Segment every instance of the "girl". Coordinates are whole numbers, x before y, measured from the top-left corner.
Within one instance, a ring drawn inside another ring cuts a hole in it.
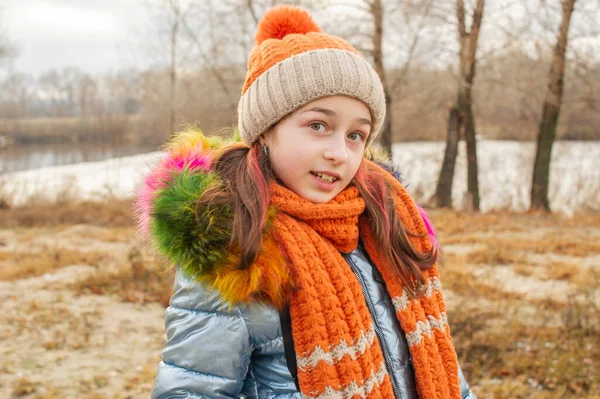
[[[365,156],[367,146],[374,141],[385,118],[385,98],[381,82],[371,66],[345,40],[324,34],[304,9],[282,5],[267,12],[259,25],[238,110],[239,136],[230,144],[192,130],[178,135],[169,146],[169,156],[147,177],[138,199],[139,227],[150,233],[158,249],[176,268],[175,290],[166,313],[167,338],[152,398],[354,398],[474,398],[460,371],[450,334],[436,265],[438,252],[432,228],[390,168]]]

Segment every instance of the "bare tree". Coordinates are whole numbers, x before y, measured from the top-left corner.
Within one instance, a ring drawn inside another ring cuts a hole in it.
[[[561,0],[562,17],[557,37],[552,63],[548,77],[548,84],[537,139],[537,147],[533,173],[531,193],[531,209],[538,210],[550,211],[548,196],[548,188],[550,173],[550,162],[553,144],[555,139],[558,120],[560,112],[564,83],[563,79],[565,70],[569,28],[576,0]]]
[[[170,57],[169,80],[169,134],[173,134],[176,129],[176,110],[177,88],[177,79],[178,57],[177,51],[178,47],[178,39],[181,26],[186,14],[189,10],[189,7],[184,9],[180,3],[180,0],[164,0],[164,9],[167,14],[167,20],[169,25],[170,35]]]
[[[18,54],[18,49],[10,39],[8,35],[0,24],[0,67],[1,66],[13,60]],[[0,7],[0,23],[2,22],[2,10]]]
[[[380,145],[390,154],[392,154],[392,132],[391,128],[392,110],[392,100],[388,86],[384,66],[382,43],[384,34],[383,30],[384,22],[384,8],[381,0],[370,0],[368,4],[369,10],[373,18],[373,46],[372,53],[374,68],[381,80],[384,90],[386,105],[386,117],[378,138]]]
[[[143,41],[143,46],[158,65],[164,72],[159,80],[155,82],[154,93],[160,101],[166,105],[167,115],[160,111],[162,121],[162,134],[171,135],[177,128],[178,99],[179,94],[177,89],[182,56],[180,51],[183,44],[181,39],[182,23],[189,11],[193,8],[195,3],[183,0],[156,0],[151,2],[147,1],[147,8],[152,22],[151,27],[157,40],[147,40],[146,36]],[[168,83],[165,90],[159,90],[162,81],[165,77]]]
[[[0,118],[13,119],[27,118],[37,110],[31,110],[34,106],[37,92],[35,79],[32,76],[21,73],[16,73],[12,72],[7,76],[0,86]]]
[[[226,106],[234,113],[237,109],[237,103],[235,99],[238,93],[233,91],[227,73],[227,69],[220,67],[218,60],[228,53],[219,50],[230,45],[222,36],[221,38],[215,27],[225,22],[220,18],[216,17],[214,7],[211,3],[207,9],[201,9],[197,10],[209,17],[205,22],[203,28],[209,30],[203,34],[198,30],[193,28],[189,22],[188,18],[182,18],[181,23],[187,39],[191,41],[195,46],[196,54],[195,58],[199,61],[201,66],[209,72],[216,81],[220,90],[228,101],[222,106]],[[248,0],[248,9],[254,19],[255,16],[252,1]],[[226,63],[231,65],[235,64],[235,60],[226,59]],[[245,25],[244,21],[240,21],[240,26]],[[207,43],[206,36],[210,39]]]
[[[458,147],[458,143],[461,127],[463,131],[467,146],[468,171],[467,176],[467,194],[469,198],[468,207],[478,212],[480,200],[479,195],[478,170],[475,131],[475,124],[472,105],[472,90],[476,68],[476,54],[479,35],[484,10],[485,0],[477,0],[473,13],[469,31],[466,25],[464,0],[456,0],[456,13],[458,24],[458,32],[460,48],[459,53],[459,69],[460,67],[458,94],[456,102],[450,110],[446,148],[443,162],[436,190],[436,201],[438,206],[451,206],[451,195],[455,164]]]
[[[391,22],[391,26],[399,30],[403,30],[407,37],[406,43],[408,43],[405,56],[404,64],[399,68],[399,72],[389,84],[390,94],[401,98],[407,96],[402,91],[402,87],[407,84],[407,80],[410,73],[412,64],[417,61],[417,50],[420,40],[423,39],[423,32],[429,23],[434,19],[436,24],[440,22],[434,18],[431,18],[431,14],[434,9],[435,0],[427,0],[416,4],[403,4],[402,12],[403,20]],[[411,32],[407,29],[411,19],[418,16],[418,22],[413,32]],[[397,49],[402,43],[395,43]],[[393,12],[389,15],[396,17]]]

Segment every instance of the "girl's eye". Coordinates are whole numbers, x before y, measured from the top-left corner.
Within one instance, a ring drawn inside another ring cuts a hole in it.
[[[323,123],[319,122],[313,122],[308,125],[312,130],[313,130],[317,132],[322,132],[325,130],[325,126]]]
[[[358,132],[353,132],[355,133],[350,133],[348,136],[349,139],[353,141],[361,141],[364,136],[362,133]]]

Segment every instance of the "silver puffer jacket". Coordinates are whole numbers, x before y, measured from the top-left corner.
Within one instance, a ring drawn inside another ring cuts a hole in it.
[[[276,309],[260,304],[229,306],[221,299],[217,291],[212,292],[201,285],[189,281],[178,271],[176,278],[174,294],[166,311],[166,326],[167,338],[152,395],[153,399],[182,398],[227,398],[236,397],[259,398],[301,398],[287,365],[279,313]],[[405,337],[396,318],[392,303],[381,276],[367,257],[363,249],[359,248],[344,257],[362,286],[366,302],[371,314],[397,399],[417,399],[413,366]],[[476,399],[465,380],[459,366],[461,395],[465,399]]]

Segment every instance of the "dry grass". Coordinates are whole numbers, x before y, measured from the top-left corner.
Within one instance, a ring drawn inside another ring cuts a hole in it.
[[[104,313],[101,309],[72,312],[66,304],[45,303],[34,301],[23,305],[23,312],[11,314],[8,318],[12,328],[12,333],[18,336],[30,334],[34,331],[39,331],[40,334],[35,343],[47,351],[64,350],[72,351],[85,348],[92,344],[89,339],[94,333],[102,319]],[[35,358],[28,359],[25,368],[33,368],[44,367]]]
[[[600,334],[600,309],[594,298],[594,293],[600,283],[598,276],[589,289],[580,291],[577,298],[571,297],[567,304],[559,304],[552,300],[534,301],[525,302],[520,298],[496,291],[490,295],[488,288],[477,283],[468,272],[456,273],[452,269],[443,276],[445,285],[450,291],[462,294],[463,302],[449,310],[450,323],[461,365],[476,393],[496,398],[570,398],[593,397],[588,395],[600,394],[600,386],[595,376],[600,375],[600,348],[597,344],[597,338]],[[549,319],[558,313],[560,322],[558,326],[548,323],[534,327],[519,320],[517,316],[520,308],[526,304],[536,306],[536,319]]]
[[[37,390],[40,385],[40,383],[25,377],[22,377],[16,381],[13,385],[12,394],[16,397],[23,397],[33,393]]]
[[[442,210],[430,210],[432,222],[439,229],[441,244],[465,244],[466,252],[448,252],[443,254],[443,265],[440,270],[442,284],[452,300],[448,314],[460,363],[475,393],[481,398],[600,398],[600,386],[595,376],[600,375],[600,347],[597,342],[600,331],[600,310],[598,300],[600,270],[596,267],[581,267],[581,261],[600,252],[596,238],[599,234],[600,218],[595,214],[568,219],[553,215],[499,213],[486,215],[466,214]],[[120,266],[109,273],[102,268],[67,287],[77,294],[110,295],[126,302],[141,303],[156,302],[166,307],[172,293],[173,273],[165,270],[164,264],[133,246],[127,256],[123,255]],[[84,349],[88,344],[85,339],[99,318],[94,314],[76,316],[64,310],[62,304],[53,307],[52,313],[44,311],[44,303],[33,303],[25,305],[25,313],[36,314],[35,318],[14,320],[19,329],[49,328],[58,317],[74,330],[70,335],[63,329],[52,330],[43,343],[47,351]],[[517,279],[521,276],[542,281],[563,280],[572,288],[568,298],[559,300],[551,296],[530,298],[524,294],[506,292],[502,286],[495,286],[492,280],[483,280],[477,272],[481,267],[493,274],[495,270],[512,268]],[[149,391],[156,372],[156,361],[121,378],[121,394],[126,397]],[[109,216],[105,226],[117,226],[106,229],[82,229],[77,238],[93,241],[129,242],[135,230],[131,225],[111,224]],[[12,385],[13,396],[38,397],[62,397],[48,385],[41,387],[36,381],[25,379]],[[101,397],[107,385],[106,377],[100,375],[77,383],[77,390],[85,397]],[[43,227],[30,228],[19,233],[21,239],[35,241],[40,230],[59,233],[66,224],[47,219]],[[91,259],[82,259],[84,254],[62,252],[58,257],[79,263],[104,262],[92,252]],[[98,204],[100,215],[113,215],[112,204]],[[0,255],[12,264],[33,262],[33,257],[6,259],[7,255]],[[40,263],[60,266],[48,256]],[[82,216],[73,215],[72,219],[81,220]],[[562,256],[544,257],[551,253]]]
[[[497,232],[525,232],[543,228],[556,228],[557,226],[582,229],[600,226],[600,212],[592,212],[576,214],[570,217],[559,214],[550,214],[535,212],[521,213],[499,212],[491,212],[483,214],[471,214],[445,209],[432,209],[427,212],[435,222],[436,228],[443,239],[452,239],[456,234],[477,236],[478,233]]]
[[[453,325],[453,336],[457,349],[462,358],[461,365],[472,383],[497,379],[504,382],[496,388],[481,389],[481,393],[492,394],[496,397],[517,398],[539,397],[550,398],[587,397],[582,394],[599,393],[600,386],[593,376],[599,375],[600,351],[597,347],[596,341],[599,331],[582,328],[576,324],[566,322],[559,328],[540,327],[534,328],[518,323],[508,321],[503,329],[495,330],[486,329],[484,334],[472,333],[485,329],[477,324],[479,319],[491,317],[489,313],[463,312],[454,310],[449,322]],[[509,392],[505,391],[504,381],[512,380],[522,383],[513,386]],[[565,316],[573,311],[568,308],[560,311]]]
[[[123,388],[125,391],[138,390],[142,387],[146,386],[150,390],[156,376],[156,365],[160,359],[156,359],[155,361],[149,364],[145,364],[136,374],[126,379]]]
[[[582,277],[589,274],[577,264],[561,262],[550,262],[546,267],[545,273],[541,278],[545,280],[565,280],[574,282],[581,281]]]
[[[106,228],[88,228],[84,224],[83,228],[77,231],[78,237],[80,239],[88,238],[91,241],[100,241],[108,243],[119,243],[117,242],[125,243],[134,241],[136,237],[136,230],[130,226]]]
[[[129,246],[129,242],[133,241],[135,237],[134,227],[96,228],[81,225],[75,230],[71,227],[60,226],[20,229],[18,233],[19,246],[28,248],[26,253],[24,249],[8,251],[0,251],[0,281],[14,281],[54,272],[66,266],[85,265],[94,267],[97,271],[89,273],[69,284],[70,289],[82,294],[115,295],[125,302],[142,303],[159,303],[167,307],[172,291],[174,274],[165,264],[164,260],[154,259],[151,254],[147,254],[136,246]],[[102,243],[123,243],[128,245],[116,252],[103,249]],[[55,244],[39,243],[40,238],[59,236]],[[90,247],[85,247],[68,242],[75,237],[77,244],[89,239]],[[59,246],[61,240],[66,241]]]
[[[89,293],[100,295],[117,295],[123,302],[142,303],[159,303],[166,307],[173,292],[174,273],[168,269],[160,262],[145,259],[137,249],[133,248],[129,255],[129,267],[119,269],[118,273],[97,273],[85,279],[72,284],[70,288],[76,292],[84,294]]]
[[[583,240],[578,240],[567,237],[562,238],[554,236],[545,236],[541,238],[533,240],[516,240],[510,244],[512,249],[519,250],[526,250],[535,253],[553,253],[563,255],[567,255],[579,257],[584,257],[596,253],[600,253],[600,243],[599,241],[587,239]]]
[[[516,263],[524,261],[524,256],[521,251],[517,251],[509,246],[498,243],[498,245],[492,245],[485,249],[476,250],[468,255],[468,259],[469,263],[495,265],[503,265]]]
[[[85,224],[110,227],[131,227],[134,222],[133,210],[131,200],[113,199],[107,202],[89,202],[67,201],[59,203],[41,201],[33,202],[24,206],[15,208],[5,207],[0,207],[0,229],[23,227],[37,227],[60,226],[79,224]]]
[[[98,267],[105,260],[111,256],[101,251],[83,252],[75,250],[55,247],[33,252],[0,252],[0,262],[8,266],[0,268],[0,281],[10,281],[42,275],[56,270],[66,266],[81,264]]]
[[[517,263],[512,265],[513,269],[515,273],[521,276],[528,277],[532,276],[536,274],[536,269],[531,265],[529,264]]]
[[[568,236],[561,230],[549,232],[535,238],[528,238],[520,235],[511,237],[511,234],[479,234],[473,233],[465,234],[455,233],[451,235],[440,233],[441,242],[445,245],[456,245],[475,244],[486,247],[470,254],[471,263],[507,264],[525,261],[524,256],[526,252],[541,254],[549,253],[579,257],[585,257],[595,254],[600,254],[600,237],[587,236],[585,231],[569,231]]]
[[[35,396],[33,396],[33,399],[61,399],[65,397],[64,393],[59,390],[55,387],[51,385],[44,385],[42,389],[39,390],[43,392],[36,392]]]
[[[600,221],[598,214],[581,215],[569,220],[557,215],[529,214],[520,215],[508,214],[467,215],[452,211],[432,210],[430,214],[434,224],[438,229],[442,246],[449,243],[466,245],[466,252],[444,254],[440,272],[444,287],[453,294],[454,304],[448,312],[454,340],[461,365],[474,391],[480,397],[503,398],[600,398],[600,384],[595,376],[600,375],[600,347],[597,343],[600,332],[600,311],[598,299],[598,290],[600,286],[600,270],[594,267],[581,267],[579,259],[600,254],[600,245],[597,238]],[[531,299],[503,291],[501,287],[490,287],[477,278],[475,271],[483,267],[493,273],[494,268],[512,268],[516,275],[541,280],[565,280],[573,288],[566,301],[551,297]],[[539,255],[551,254],[573,257],[572,261],[545,261]],[[527,254],[537,254],[534,263]]]
[[[510,293],[503,290],[499,287],[483,283],[475,277],[473,266],[467,262],[468,256],[462,255],[446,254],[443,259],[443,264],[440,270],[440,274],[444,287],[462,296],[470,298],[483,298],[488,300],[505,299],[510,298],[516,300],[522,299],[523,295],[518,293]]]

